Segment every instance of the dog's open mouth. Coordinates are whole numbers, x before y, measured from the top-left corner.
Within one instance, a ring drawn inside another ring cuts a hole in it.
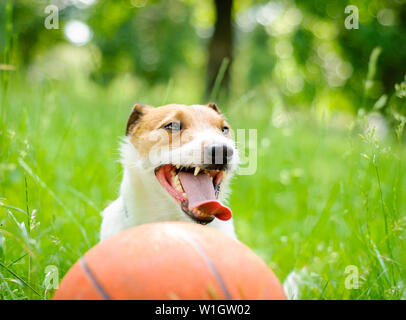
[[[230,209],[220,203],[217,199],[221,183],[225,175],[225,171],[200,169],[199,167],[189,167],[185,168],[170,164],[156,168],[155,174],[159,182],[167,191],[180,205],[183,211],[195,221],[202,224],[206,224],[212,221],[216,217],[222,220],[229,220],[232,214]]]

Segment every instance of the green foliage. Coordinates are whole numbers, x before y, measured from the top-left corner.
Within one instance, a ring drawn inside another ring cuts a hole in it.
[[[231,202],[239,237],[265,260],[295,297],[301,299],[405,299],[406,181],[404,139],[404,128],[406,121],[406,38],[404,1],[357,0],[350,2],[360,9],[360,30],[345,30],[344,25],[346,2],[335,0],[326,2],[306,1],[234,1],[236,49],[232,69],[233,81],[229,97],[221,106],[234,128],[256,128],[258,133],[258,169],[254,175],[235,177]],[[189,104],[203,102],[206,44],[214,23],[214,9],[209,1],[170,0],[166,1],[99,1],[85,9],[69,5],[60,9],[60,30],[49,30],[44,27],[46,1],[30,0],[12,1],[0,1],[1,98],[0,127],[0,299],[49,299],[53,290],[47,285],[56,265],[61,278],[79,257],[97,243],[101,219],[100,212],[117,194],[121,177],[118,148],[119,136],[123,135],[130,106],[138,100],[155,106],[173,102]],[[91,27],[93,38],[88,44],[79,47],[69,43],[64,34],[66,23],[79,19]],[[348,266],[358,267],[360,279],[358,290],[345,288]],[[216,87],[213,96],[223,97]]]
[[[404,1],[355,0],[350,3],[359,9],[359,29],[347,30],[344,26],[346,1],[334,0],[321,3],[312,0],[304,1],[259,1],[235,0],[234,5],[236,52],[233,68],[233,78],[236,85],[249,89],[270,81],[281,88],[285,104],[306,108],[315,100],[322,99],[326,90],[332,89],[346,101],[352,101],[351,108],[357,110],[367,104],[371,108],[375,101],[384,94],[392,94],[394,84],[402,81],[406,68],[406,6]],[[175,73],[192,70],[204,78],[206,74],[205,68],[207,40],[213,30],[215,13],[211,1],[161,0],[147,1],[129,0],[111,1],[99,0],[90,6],[60,5],[60,30],[49,30],[44,27],[45,11],[48,2],[23,0],[14,3],[14,23],[15,49],[13,63],[20,68],[30,67],[40,57],[68,42],[64,32],[68,21],[77,20],[85,22],[92,29],[93,37],[88,46],[96,63],[91,72],[92,79],[98,83],[107,84],[124,73],[131,73],[151,84],[159,82],[166,83]],[[364,82],[368,67],[367,62],[372,51],[376,46],[382,49],[374,81],[364,98]],[[342,105],[332,103],[331,108],[340,109]],[[0,49],[5,48],[0,39]]]
[[[292,112],[282,107],[274,92],[258,89],[254,94],[229,101],[229,105],[222,106],[234,128],[256,128],[258,132],[258,169],[254,175],[235,177],[232,188],[231,205],[240,239],[259,254],[300,299],[404,299],[406,218],[405,195],[406,179],[404,146],[395,142],[395,132],[382,141],[363,115],[355,119],[349,114],[336,112],[328,118],[320,118],[316,110],[309,113]],[[101,219],[100,211],[117,196],[121,175],[117,149],[132,102],[138,98],[158,105],[165,94],[169,101],[192,103],[198,98],[198,90],[191,90],[185,95],[182,88],[189,80],[173,79],[179,86],[135,87],[130,92],[117,90],[122,84],[101,88],[79,79],[75,86],[68,82],[54,81],[29,86],[17,76],[13,76],[6,113],[7,120],[0,133],[1,144],[0,165],[0,262],[0,296],[4,299],[28,299],[50,298],[53,291],[45,288],[46,266],[55,265],[61,278],[78,258],[97,242]],[[346,268],[352,264],[359,269],[360,281],[358,289],[345,289]]]

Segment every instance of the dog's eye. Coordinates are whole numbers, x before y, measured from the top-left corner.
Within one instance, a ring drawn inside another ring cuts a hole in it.
[[[229,133],[230,128],[226,126],[223,126],[222,129],[222,133],[226,135]]]
[[[181,122],[171,122],[163,126],[164,129],[171,132],[176,132],[182,130],[183,126]]]

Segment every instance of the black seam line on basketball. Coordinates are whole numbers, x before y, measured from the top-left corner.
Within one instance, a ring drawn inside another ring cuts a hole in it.
[[[184,235],[185,240],[192,244],[192,246],[196,248],[203,257],[210,268],[212,272],[216,278],[226,298],[226,300],[231,300],[231,296],[223,279],[214,264],[210,258],[202,248],[193,239],[188,236]]]
[[[92,285],[98,292],[102,297],[105,300],[111,300],[111,298],[99,282],[96,277],[90,269],[85,259],[85,257],[82,257],[80,260],[82,266],[85,273],[85,274],[90,281]]]

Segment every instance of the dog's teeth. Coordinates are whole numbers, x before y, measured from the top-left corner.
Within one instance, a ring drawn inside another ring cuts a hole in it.
[[[180,167],[180,165],[176,165],[176,168],[179,169]]]
[[[207,214],[199,210],[197,210],[197,212],[200,216],[204,217],[208,217],[212,215],[208,214]]]
[[[178,175],[175,175],[173,178],[173,182],[175,187],[178,191],[183,192],[183,191]]]
[[[200,168],[199,167],[195,167],[194,174],[194,176],[197,176],[200,170]]]

